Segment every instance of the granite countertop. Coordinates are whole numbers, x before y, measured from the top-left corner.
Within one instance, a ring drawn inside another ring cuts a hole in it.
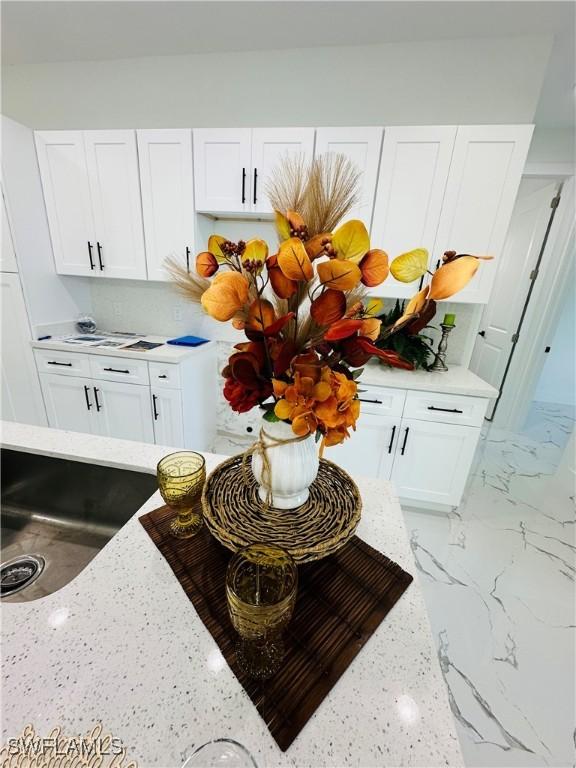
[[[69,353],[78,353],[114,357],[140,359],[153,362],[177,364],[194,354],[201,353],[208,349],[213,349],[215,342],[209,342],[198,347],[189,347],[166,344],[168,337],[146,335],[125,340],[127,346],[141,340],[164,345],[148,351],[135,351],[120,347],[100,347],[69,343],[57,338],[31,342],[32,348],[51,350]],[[107,336],[103,333],[98,335]]]
[[[372,361],[364,367],[364,371],[359,380],[360,384],[381,386],[394,388],[464,395],[492,399],[498,397],[498,390],[468,369],[462,366],[451,366],[447,372],[431,372],[423,370],[408,371],[384,366]]]
[[[45,735],[58,724],[70,735],[85,732],[98,719],[106,730],[121,738],[140,768],[179,768],[195,746],[214,738],[231,737],[246,745],[260,768],[342,766],[460,766],[464,764],[398,499],[390,482],[356,478],[365,504],[358,535],[399,563],[415,577],[412,584],[338,682],[286,753],[281,752],[161,555],[138,522],[137,517],[162,503],[157,492],[75,579],[56,593],[32,602],[2,604],[3,680],[3,741],[19,734],[28,722]],[[3,422],[3,445],[15,449],[152,472],[159,458],[170,448]],[[224,457],[206,454],[208,472]]]

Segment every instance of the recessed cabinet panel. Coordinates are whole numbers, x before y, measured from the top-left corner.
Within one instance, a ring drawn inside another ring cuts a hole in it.
[[[250,170],[251,160],[251,129],[195,129],[193,133],[195,189],[196,207],[197,211],[222,212],[244,212],[250,210],[251,178]]]
[[[150,396],[150,391],[148,387],[125,383],[105,381],[93,381],[94,394],[97,401],[98,417],[101,423],[101,434],[112,437],[143,442],[154,442]]]
[[[151,390],[153,416],[154,422],[154,436],[156,444],[179,448],[184,447],[183,424],[181,394],[180,390],[173,390],[166,388],[158,387]]]
[[[325,452],[325,458],[339,465],[354,477],[359,476],[375,477],[383,479],[389,479],[396,447],[400,423],[399,418],[361,414],[356,425],[356,431],[350,431],[350,437],[341,444],[327,448]]]
[[[192,131],[188,129],[179,130],[162,129],[158,130],[138,130],[137,134],[148,279],[165,281],[171,279],[164,265],[167,258],[172,258],[185,268],[194,268],[194,208],[192,150]]]
[[[17,272],[18,270],[14,245],[11,229],[8,216],[6,202],[4,196],[3,188],[0,195],[1,196],[2,214],[2,235],[1,246],[2,250],[0,256],[0,270],[3,272]]]
[[[45,402],[49,426],[54,428],[91,434],[102,434],[96,415],[96,405],[93,388],[93,382],[87,378],[64,376],[56,374],[40,374],[43,397]]]

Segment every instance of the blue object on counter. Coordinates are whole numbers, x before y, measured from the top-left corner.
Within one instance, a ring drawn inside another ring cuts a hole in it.
[[[167,344],[182,346],[196,347],[206,343],[210,340],[200,337],[197,337],[192,335],[188,335],[167,341]]]

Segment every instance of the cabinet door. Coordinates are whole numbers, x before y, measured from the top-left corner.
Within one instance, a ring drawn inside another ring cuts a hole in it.
[[[99,430],[94,393],[92,389],[92,381],[88,378],[65,376],[54,374],[41,374],[40,378],[48,419],[49,426],[55,428],[77,432],[99,434]]]
[[[239,213],[251,211],[251,176],[250,172],[251,158],[251,129],[193,129],[195,196],[197,211]]]
[[[97,407],[97,414],[99,421],[99,433],[107,436],[150,443],[154,443],[154,435],[152,423],[152,413],[149,387],[127,383],[106,381],[98,381],[92,380],[92,385]]]
[[[154,440],[156,444],[184,448],[181,390],[173,390],[161,388],[153,388],[151,392],[154,423]]]
[[[402,419],[392,471],[392,478],[400,498],[414,502],[429,502],[455,506],[459,504],[468,476],[480,433],[480,428],[463,426],[410,419]]]
[[[100,246],[95,259],[97,269],[102,276],[108,277],[140,279],[146,278],[146,269],[136,140],[134,130],[84,131],[88,173],[94,216],[97,247]]]
[[[2,419],[37,425],[46,426],[46,415],[40,387],[40,383],[30,342],[31,336],[23,294],[18,274],[12,273],[1,273],[0,278],[1,294],[0,298],[1,320],[1,354],[0,358],[2,378]]]
[[[194,267],[194,206],[192,158],[192,133],[190,129],[176,130],[163,129],[159,130],[137,130],[137,136],[148,280],[170,280],[169,275],[165,268],[165,260],[170,257],[186,268]]]
[[[454,151],[434,251],[433,262],[434,266],[447,249],[463,253],[494,256],[494,261],[482,262],[477,273],[468,286],[453,297],[451,301],[485,303],[489,299],[499,258],[503,255],[504,244],[534,126],[465,126],[458,129]]]
[[[343,154],[356,165],[361,174],[359,181],[359,201],[345,219],[358,219],[362,220],[370,232],[375,199],[383,129],[378,127],[354,127],[352,128],[318,128],[316,132],[315,155],[326,153]]]
[[[254,128],[252,132],[251,193],[250,200],[252,212],[271,213],[273,209],[266,193],[266,186],[271,175],[278,167],[282,160],[286,157],[300,155],[307,162],[312,160],[314,149],[314,128]]]
[[[56,269],[59,274],[82,275],[96,274],[96,242],[83,135],[81,131],[43,131],[35,133],[35,141]]]
[[[421,247],[426,248],[432,256],[457,128],[448,126],[394,127],[385,129],[372,227],[372,245],[386,251],[391,260],[402,253]],[[390,275],[383,284],[370,290],[373,295],[409,298],[418,290],[418,281],[409,284],[401,283]]]
[[[0,260],[0,271],[5,272],[17,272],[18,270],[14,245],[3,188],[0,191],[2,210],[2,234]]]
[[[361,414],[357,422],[355,432],[351,431],[349,438],[340,445],[326,448],[324,456],[329,460],[339,465],[354,477],[359,475],[377,478],[389,479],[392,467],[395,448],[397,443],[400,423],[400,419],[366,414]]]

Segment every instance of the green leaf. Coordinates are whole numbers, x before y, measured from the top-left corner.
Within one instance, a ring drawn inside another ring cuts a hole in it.
[[[269,410],[271,411],[268,411],[264,414],[263,419],[268,422],[279,422],[280,420],[276,415],[273,410]]]
[[[355,380],[359,379],[363,372],[364,372],[364,368],[360,368],[353,371],[352,372],[352,379]]]
[[[322,434],[318,429],[315,434],[315,441],[317,444],[320,440],[322,436]]]

